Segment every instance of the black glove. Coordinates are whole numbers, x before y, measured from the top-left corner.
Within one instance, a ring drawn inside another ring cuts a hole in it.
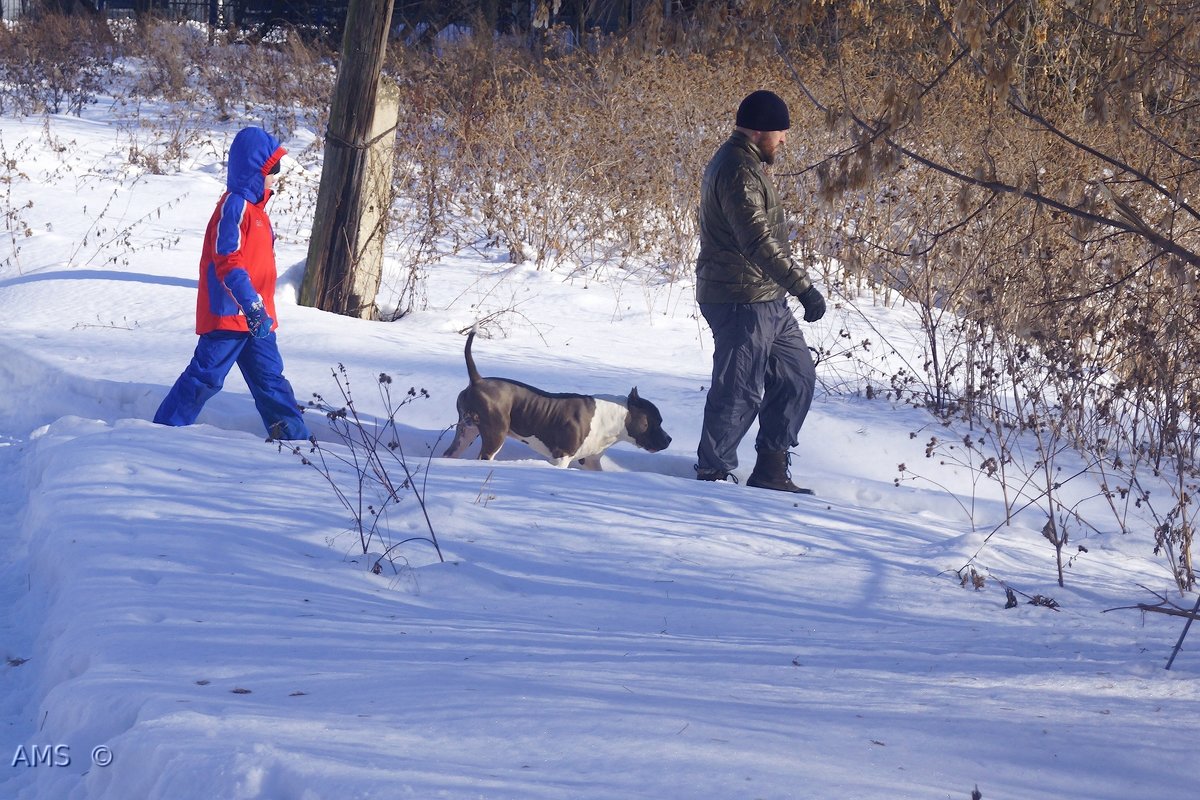
[[[815,286],[810,286],[810,288],[797,296],[804,309],[804,313],[803,318],[805,322],[814,322],[820,320],[824,315],[826,311],[826,303],[822,295]]]

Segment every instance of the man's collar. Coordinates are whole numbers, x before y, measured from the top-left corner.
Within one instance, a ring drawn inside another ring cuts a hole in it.
[[[752,140],[748,134],[741,130],[735,129],[731,135],[730,139],[740,145],[748,149],[759,162],[764,162],[763,154],[760,148]]]

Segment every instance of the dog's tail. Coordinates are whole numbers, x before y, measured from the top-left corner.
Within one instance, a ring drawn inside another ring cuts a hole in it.
[[[465,348],[465,360],[470,384],[475,384],[481,381],[482,377],[478,371],[471,352],[472,341],[475,337],[477,330],[477,326],[472,328],[467,337]]]

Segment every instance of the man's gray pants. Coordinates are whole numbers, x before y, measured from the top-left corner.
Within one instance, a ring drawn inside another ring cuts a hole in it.
[[[815,384],[815,364],[786,298],[761,303],[731,304],[708,303],[699,305],[701,312],[710,326],[715,343],[712,384],[707,396],[698,453],[698,470],[732,472],[738,463],[737,448],[757,416],[759,423],[755,449],[762,451],[785,451],[797,444],[797,438],[811,405]]]

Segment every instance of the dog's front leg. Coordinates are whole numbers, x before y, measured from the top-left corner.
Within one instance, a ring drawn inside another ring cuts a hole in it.
[[[453,441],[443,454],[443,457],[459,458],[479,436],[479,428],[469,420],[460,420],[455,427],[455,435]]]
[[[482,440],[479,455],[479,460],[493,460],[500,450],[505,440],[505,434],[490,428],[481,428]]]
[[[598,453],[597,455],[588,456],[578,459],[578,463],[581,469],[592,471],[602,471],[601,457]]]

